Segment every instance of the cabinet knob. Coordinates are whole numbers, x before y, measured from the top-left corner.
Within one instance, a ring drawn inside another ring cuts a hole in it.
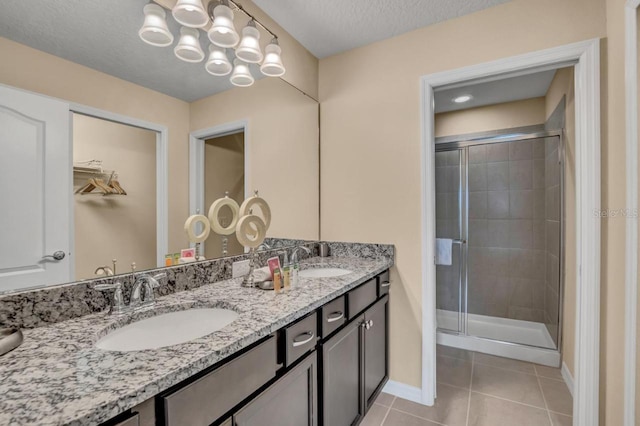
[[[372,326],[373,328],[373,321],[371,320],[366,320],[368,321],[364,321],[361,325],[361,327],[366,328],[364,329],[369,330]]]

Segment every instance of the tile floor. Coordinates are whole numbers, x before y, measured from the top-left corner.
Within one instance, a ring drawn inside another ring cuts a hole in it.
[[[378,398],[360,426],[428,426],[435,425],[460,426],[572,426],[572,397],[560,373],[559,369],[442,346],[437,347],[437,401],[432,408],[383,393]]]

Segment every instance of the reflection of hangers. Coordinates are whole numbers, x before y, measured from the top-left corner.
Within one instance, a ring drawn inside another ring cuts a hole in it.
[[[83,193],[84,194],[88,193],[92,191],[97,187],[91,182],[94,179],[89,179],[88,183],[87,183],[83,186],[77,190],[76,189],[75,194]]]
[[[111,194],[115,193],[114,189],[113,189],[106,184],[102,179],[98,178],[92,178],[94,179],[90,179],[90,182],[94,184],[97,187],[102,190],[103,194]]]
[[[126,191],[124,190],[117,179],[117,174],[113,171],[110,176],[109,180],[107,184],[114,192],[114,193],[122,195],[127,195]]]

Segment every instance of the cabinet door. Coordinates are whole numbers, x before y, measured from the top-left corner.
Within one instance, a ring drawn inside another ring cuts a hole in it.
[[[372,399],[378,389],[383,386],[388,378],[388,296],[385,296],[379,301],[364,313],[364,320],[366,325],[364,333],[364,383],[365,401],[367,409],[373,403]]]
[[[234,415],[234,425],[239,426],[317,426],[318,422],[317,405],[317,353],[314,351],[298,365],[254,399]]]
[[[364,319],[362,314],[322,345],[323,365],[323,391],[323,425],[328,426],[349,426],[357,422],[363,413],[363,408],[361,403],[361,341],[362,337],[361,330],[361,325]]]

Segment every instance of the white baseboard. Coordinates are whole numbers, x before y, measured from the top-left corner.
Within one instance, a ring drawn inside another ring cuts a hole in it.
[[[574,380],[566,364],[564,362],[562,363],[561,372],[562,376],[573,398],[574,390]]]
[[[383,388],[383,392],[414,402],[422,404],[422,391],[420,388],[408,385],[395,381],[389,380]]]

